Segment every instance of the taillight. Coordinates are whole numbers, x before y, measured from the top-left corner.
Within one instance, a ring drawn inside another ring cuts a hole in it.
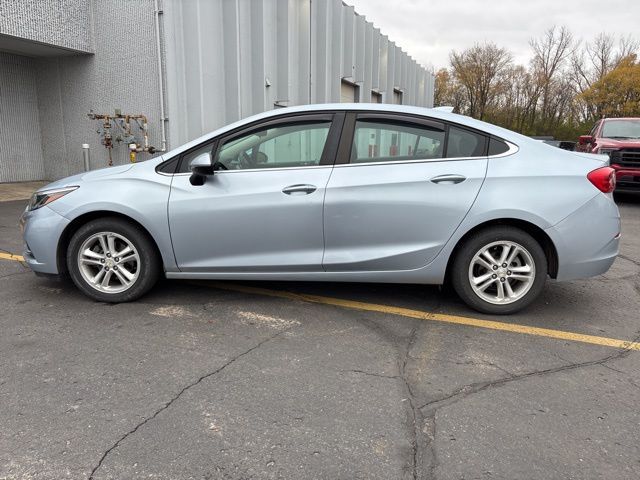
[[[596,169],[588,173],[587,177],[590,182],[597,188],[604,193],[610,193],[614,191],[616,184],[616,173],[614,169],[608,166]]]

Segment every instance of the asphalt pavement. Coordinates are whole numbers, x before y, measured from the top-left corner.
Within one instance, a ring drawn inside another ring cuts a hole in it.
[[[308,479],[636,479],[640,477],[640,353],[637,343],[607,344],[610,339],[632,342],[640,337],[640,198],[618,198],[623,220],[622,254],[607,274],[593,279],[563,283],[548,282],[541,299],[521,314],[494,318],[471,311],[450,292],[431,286],[257,282],[253,283],[164,281],[137,303],[113,305],[94,302],[81,295],[71,284],[37,278],[17,260],[0,259],[0,479]],[[0,202],[0,252],[20,254],[22,243],[15,223],[26,201]]]

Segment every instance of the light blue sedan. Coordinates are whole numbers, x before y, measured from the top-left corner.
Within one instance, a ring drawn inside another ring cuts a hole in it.
[[[450,281],[461,298],[476,310],[496,314],[512,313],[531,303],[541,292],[547,276],[560,281],[604,274],[617,258],[621,220],[612,196],[616,177],[604,156],[563,151],[499,127],[443,111],[398,105],[330,104],[304,106],[270,111],[227,126],[149,161],[83,173],[54,182],[35,193],[22,217],[25,262],[38,274],[69,275],[81,291],[97,300],[109,302],[133,301],[150,290],[161,274],[174,279],[210,279],[371,282],[439,284]]]

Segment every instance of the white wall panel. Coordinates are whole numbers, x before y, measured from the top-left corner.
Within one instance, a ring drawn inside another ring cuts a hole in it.
[[[354,71],[355,33],[354,27],[355,21],[355,12],[354,7],[345,5],[342,11],[342,46],[341,50],[342,64],[342,68],[341,77],[353,82]]]
[[[379,72],[380,68],[380,30],[377,28],[372,28],[372,46],[371,69],[372,74],[371,81],[371,85],[372,89],[379,90],[379,80],[380,76]]]
[[[400,48],[351,7],[343,4],[341,0],[194,0],[187,2],[179,0],[165,0],[165,15],[167,55],[167,81],[170,136],[170,146],[176,146],[225,124],[268,109],[299,104],[340,102],[342,78],[359,85],[359,101],[370,102],[372,89],[380,91],[384,102],[393,102],[393,87],[404,90],[403,102],[429,106],[432,72],[417,64]]]

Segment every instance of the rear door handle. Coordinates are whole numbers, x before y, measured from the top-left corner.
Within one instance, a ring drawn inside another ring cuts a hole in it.
[[[313,185],[307,184],[297,184],[295,185],[291,185],[283,188],[282,192],[288,195],[307,195],[312,193],[316,191],[317,187]]]
[[[462,182],[466,180],[465,176],[457,174],[446,174],[437,176],[431,178],[431,182],[438,184],[457,184]]]

